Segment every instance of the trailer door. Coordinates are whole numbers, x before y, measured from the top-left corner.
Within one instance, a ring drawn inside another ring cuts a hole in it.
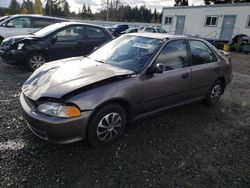
[[[176,27],[175,34],[182,35],[183,35],[184,31],[185,20],[185,16],[177,16]]]
[[[223,40],[230,40],[233,34],[234,27],[236,19],[236,15],[225,15],[224,18],[223,23],[221,29],[220,39]]]

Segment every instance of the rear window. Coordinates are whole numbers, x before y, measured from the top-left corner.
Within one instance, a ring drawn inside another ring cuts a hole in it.
[[[55,23],[56,22],[52,19],[42,18],[33,18],[33,27],[36,28],[42,28]]]
[[[87,37],[90,38],[105,38],[106,35],[104,31],[101,29],[93,27],[86,27]]]

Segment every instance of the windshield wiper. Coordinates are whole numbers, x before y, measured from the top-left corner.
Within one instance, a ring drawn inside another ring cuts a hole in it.
[[[101,63],[106,63],[104,61],[98,60],[93,60],[98,62]]]
[[[102,63],[106,63],[104,61],[100,60],[91,59],[89,56],[82,56],[84,57],[97,62]]]

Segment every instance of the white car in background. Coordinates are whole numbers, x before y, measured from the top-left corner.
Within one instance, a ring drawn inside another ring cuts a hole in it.
[[[139,32],[143,32],[158,33],[167,33],[163,28],[159,27],[153,27],[143,26],[139,28],[138,31]]]
[[[69,20],[64,19],[60,18],[52,17],[37,15],[29,15],[21,14],[23,15],[19,15],[5,16],[0,18],[0,44],[5,38],[12,37],[18,35],[26,35],[30,33],[32,33],[42,28],[55,23],[69,21]]]

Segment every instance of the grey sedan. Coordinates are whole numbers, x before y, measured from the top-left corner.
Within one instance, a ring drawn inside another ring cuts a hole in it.
[[[226,87],[232,78],[232,65],[229,57],[226,57],[210,44],[204,40],[193,38],[163,34],[141,33],[123,35],[101,47],[86,57],[76,57],[57,61],[44,65],[35,71],[23,85],[20,100],[24,115],[32,132],[43,139],[58,143],[69,143],[85,139],[95,146],[103,146],[111,143],[120,137],[127,126],[137,119],[174,107],[198,101],[204,101],[209,105],[213,105],[218,102]]]

